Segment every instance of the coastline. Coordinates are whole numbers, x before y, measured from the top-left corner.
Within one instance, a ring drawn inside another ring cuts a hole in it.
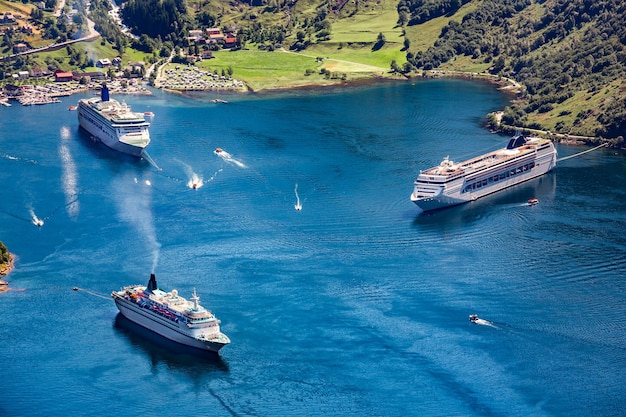
[[[202,86],[179,83],[175,86],[168,83],[169,79],[177,79],[176,71],[169,71],[169,76],[165,75],[161,65],[158,70],[159,76],[151,83],[145,80],[123,86],[120,80],[107,81],[111,94],[153,94],[145,85],[158,89],[167,93],[180,95],[207,94],[231,95],[248,94],[258,95],[285,94],[309,91],[364,87],[387,82],[414,82],[421,79],[452,78],[489,83],[497,86],[499,90],[514,97],[519,96],[525,88],[513,79],[482,72],[466,72],[455,70],[427,70],[411,75],[407,75],[398,73],[387,76],[376,73],[352,79],[344,79],[328,80],[324,83],[312,82],[301,84],[297,83],[284,85],[278,87],[260,88],[254,89],[245,82],[229,79],[230,83],[235,81],[236,85],[224,85]],[[545,136],[562,144],[575,145],[595,145],[601,138],[595,137],[563,134],[524,127],[510,126],[498,123],[494,131],[503,132],[522,130]],[[73,86],[61,94],[45,94],[54,100],[47,101],[37,100],[31,103],[25,103],[23,98],[18,100],[22,105],[55,103],[59,95],[70,95],[87,91],[99,91],[100,84],[93,83],[87,86]],[[18,98],[3,96],[1,104],[9,106],[8,99]],[[609,138],[603,141],[609,144]]]
[[[9,253],[9,261],[6,263],[0,265],[0,293],[7,291],[11,288],[7,287],[9,283],[1,278],[3,278],[7,275],[14,269],[15,257],[14,255]]]

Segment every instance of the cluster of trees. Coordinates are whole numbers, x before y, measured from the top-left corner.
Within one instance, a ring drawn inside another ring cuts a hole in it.
[[[186,42],[187,32],[191,25],[191,19],[188,13],[185,0],[128,0],[121,9],[121,13],[125,23],[129,26],[134,33],[141,34],[145,34],[152,38],[160,37],[162,39],[171,41],[176,45],[184,45]]]
[[[452,15],[463,5],[471,0],[400,0],[397,7],[399,17],[398,22],[401,25],[413,25],[423,23],[434,18],[446,15]]]
[[[8,250],[4,244],[0,240],[0,264],[4,264],[9,262],[10,258],[10,254]]]

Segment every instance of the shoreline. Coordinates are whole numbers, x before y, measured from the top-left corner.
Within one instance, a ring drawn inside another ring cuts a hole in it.
[[[9,262],[0,265],[0,293],[10,290],[9,285],[8,287],[9,282],[2,279],[3,278],[12,272],[15,266],[15,255],[9,253]]]
[[[372,86],[381,83],[412,82],[429,79],[446,78],[461,79],[488,83],[497,86],[499,91],[515,96],[522,92],[524,87],[512,79],[487,73],[467,72],[452,70],[426,70],[413,75],[397,74],[386,76],[373,73],[369,76],[340,80],[323,84],[314,82],[276,87],[254,89],[242,82],[243,86],[233,87],[218,86],[211,88],[197,88],[197,86],[188,88],[172,88],[172,86],[163,85],[169,77],[160,76],[152,83],[145,80],[122,87],[120,79],[106,82],[110,87],[111,94],[144,94],[148,95],[153,94],[146,86],[162,91],[168,94],[176,94],[184,96],[192,96],[196,94],[240,95],[244,94],[251,95],[294,94],[305,91],[323,91]],[[552,139],[560,139],[559,142],[572,145],[593,144],[602,139],[598,137],[562,134],[533,129],[522,126],[514,129],[534,131],[539,134],[547,135]],[[100,84],[71,88],[62,95],[71,95],[87,91],[98,91]],[[9,106],[8,100],[18,98],[2,96],[2,104]],[[500,126],[495,132],[506,132],[506,126]],[[28,104],[45,104],[59,102],[55,100],[46,103],[38,102]],[[606,144],[613,138],[602,138]],[[60,94],[48,94],[56,98]]]

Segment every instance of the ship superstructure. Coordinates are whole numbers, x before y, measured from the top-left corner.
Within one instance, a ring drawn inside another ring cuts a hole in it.
[[[129,106],[110,98],[108,88],[103,85],[100,97],[79,100],[78,107],[78,118],[80,126],[90,133],[94,139],[103,143],[110,148],[130,155],[141,156],[144,150],[150,142],[149,128],[150,124],[142,113],[133,112]]]
[[[528,137],[518,134],[511,138],[506,148],[496,150],[460,163],[455,163],[447,157],[437,166],[421,172],[415,181],[411,200],[424,211],[434,210],[465,203],[512,186],[547,173],[555,167],[557,160],[557,152],[551,140],[535,137]]]

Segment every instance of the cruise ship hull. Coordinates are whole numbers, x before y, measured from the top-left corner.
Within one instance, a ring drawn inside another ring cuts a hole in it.
[[[521,175],[517,178],[495,185],[492,187],[487,187],[477,192],[473,192],[463,197],[458,193],[447,195],[442,193],[436,196],[412,200],[418,207],[424,211],[432,211],[454,206],[466,203],[496,192],[506,189],[521,183],[543,175],[553,169],[546,164],[545,169],[534,169],[526,174]]]
[[[439,167],[432,168],[420,174],[414,185],[414,191],[411,196],[411,200],[423,211],[433,211],[469,202],[543,175],[552,170],[556,164],[556,151],[552,143],[544,140],[537,147],[538,151],[531,148],[536,144],[530,141],[518,146],[521,150],[510,149],[497,151],[459,164],[455,164],[445,159]]]
[[[199,340],[186,334],[187,330],[181,326],[187,326],[183,323],[176,323],[148,311],[131,302],[119,297],[114,297],[115,302],[118,309],[122,315],[131,321],[161,336],[178,343],[206,351],[217,352],[229,342],[225,335],[225,342]]]
[[[117,139],[111,139],[111,134],[106,134],[106,133],[87,122],[79,115],[79,123],[82,128],[88,132],[95,141],[101,142],[108,147],[116,151],[138,157],[142,155],[144,148],[126,144],[118,141]]]

